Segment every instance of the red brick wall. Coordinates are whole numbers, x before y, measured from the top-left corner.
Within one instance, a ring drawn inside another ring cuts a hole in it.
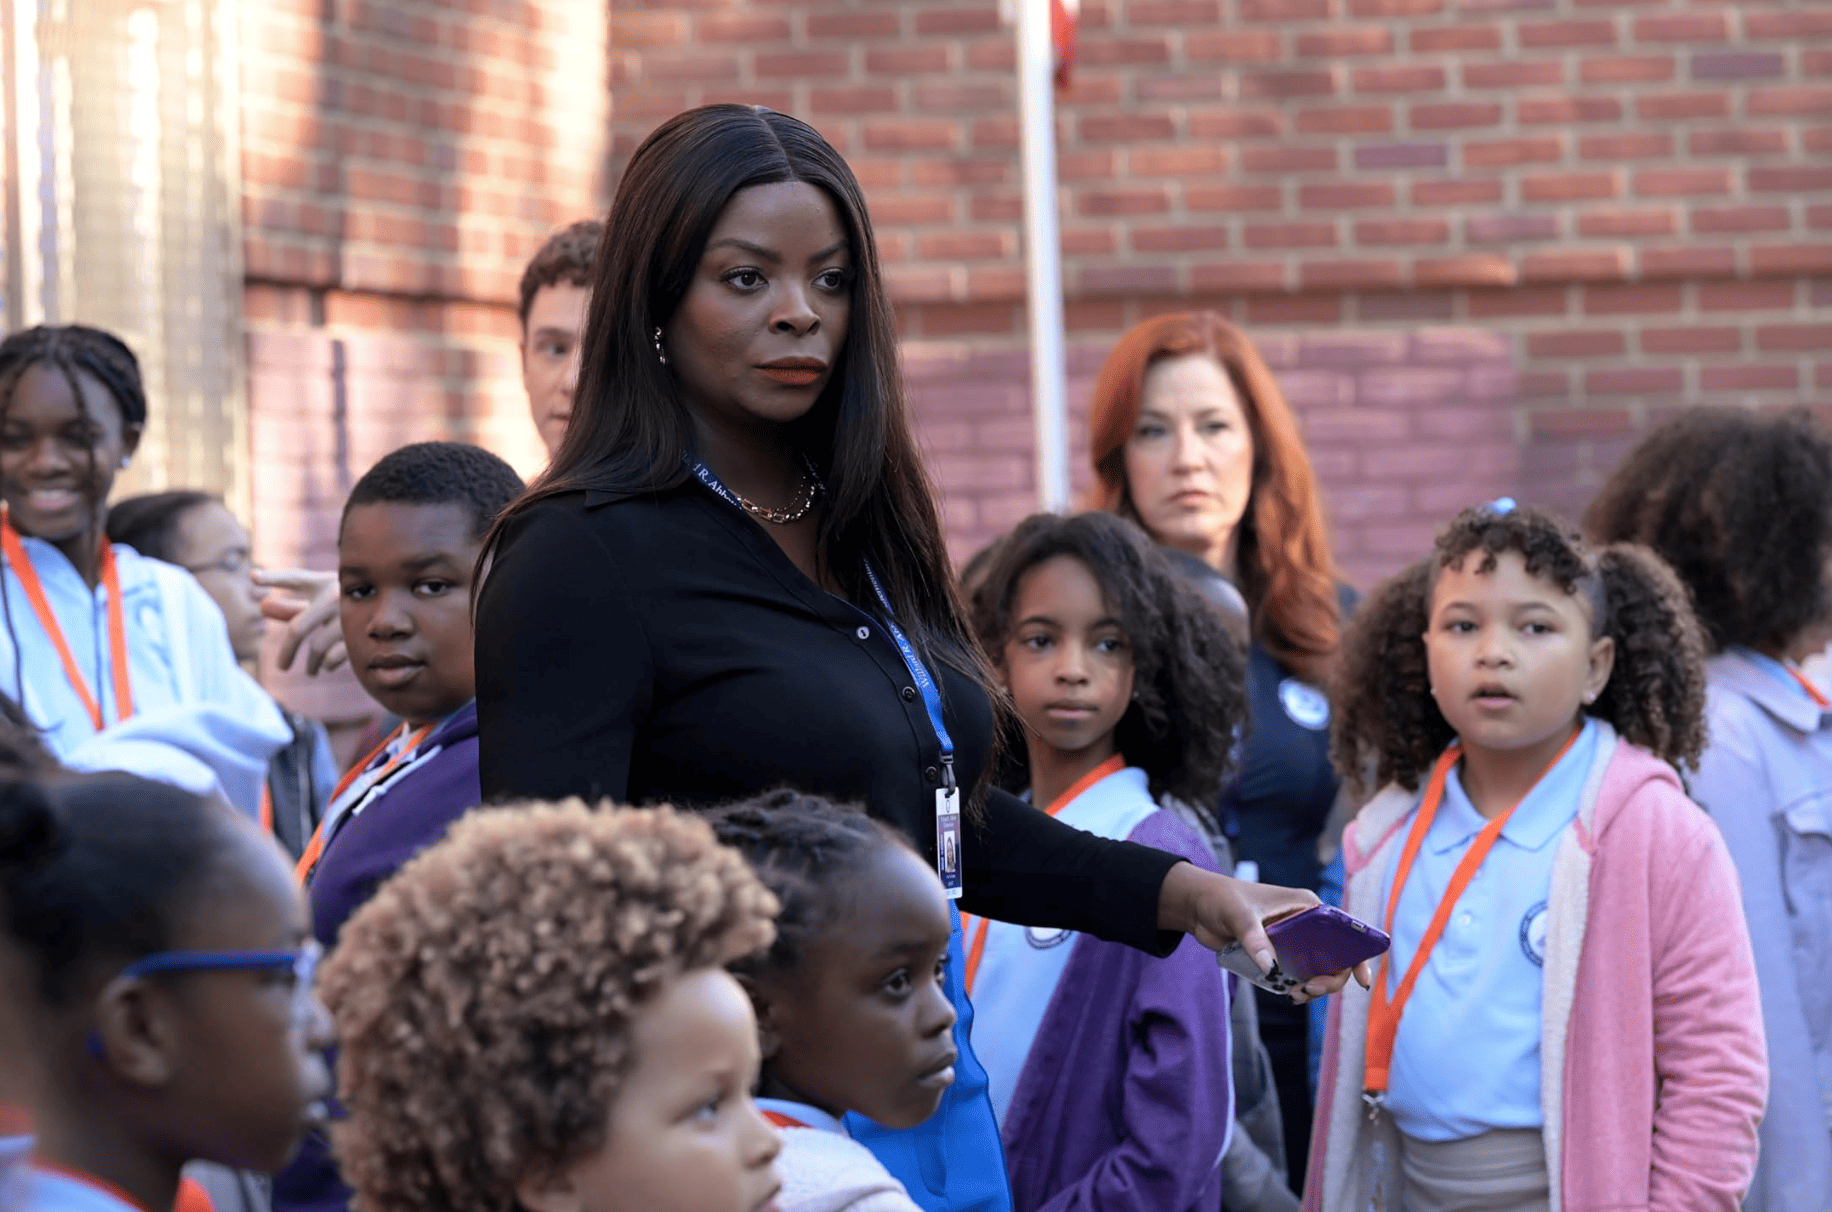
[[[240,13],[246,292],[256,546],[268,565],[334,566],[337,512],[351,482],[388,450],[415,439],[454,438],[485,444],[530,474],[544,461],[519,382],[515,294],[522,266],[553,228],[600,210],[606,113],[604,5],[596,0],[491,0],[462,6],[425,0],[247,0]],[[285,696],[325,714],[365,709],[351,681],[283,686]]]
[[[1411,557],[1454,507],[1505,492],[1575,510],[1640,429],[1669,409],[1703,401],[1775,405],[1825,398],[1832,373],[1832,11],[1821,0],[1214,0],[1086,0],[1075,85],[1058,100],[1071,394],[1079,405],[1106,349],[1129,323],[1162,308],[1219,307],[1260,337],[1303,421],[1328,494],[1341,559],[1363,579]],[[810,119],[847,155],[867,187],[901,313],[917,407],[945,496],[955,549],[963,554],[1029,509],[1032,497],[1012,38],[992,0],[613,1],[614,164],[660,120],[693,104],[728,99],[767,104]]]

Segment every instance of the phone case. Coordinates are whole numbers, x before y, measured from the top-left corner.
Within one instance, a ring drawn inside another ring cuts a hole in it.
[[[1221,965],[1259,987],[1281,994],[1288,994],[1315,976],[1343,971],[1385,952],[1391,944],[1386,933],[1332,906],[1319,905],[1268,925],[1267,934],[1275,949],[1275,966],[1272,973],[1263,975],[1239,943],[1232,944],[1217,955]]]

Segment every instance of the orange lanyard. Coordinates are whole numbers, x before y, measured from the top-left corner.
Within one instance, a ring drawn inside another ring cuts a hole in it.
[[[37,617],[59,655],[67,679],[88,712],[95,731],[100,732],[106,726],[102,710],[70,648],[33,565],[7,515],[0,510],[0,545]],[[99,572],[106,596],[113,687],[117,722],[131,716],[134,711],[128,662],[125,616],[115,556],[111,545],[105,537],[100,543]]]
[[[1053,818],[1093,785],[1124,769],[1126,765],[1124,757],[1116,753],[1083,776],[1045,809]],[[972,940],[967,953],[964,980],[965,991],[970,995],[982,961],[991,920],[963,914],[963,931],[972,931]]]
[[[1364,1089],[1368,1096],[1378,1096],[1388,1089],[1390,1067],[1400,1018],[1432,951],[1446,927],[1454,907],[1499,837],[1504,827],[1525,797],[1484,826],[1455,870],[1401,982],[1390,1001],[1387,992],[1391,950],[1383,957],[1371,994],[1366,1042]],[[1396,910],[1408,875],[1441,803],[1448,774],[1462,754],[1460,744],[1454,742],[1436,762],[1393,878],[1384,924],[1385,931],[1391,938]],[[1583,731],[1578,728],[1535,780],[1535,785],[1569,752]]]
[[[311,875],[321,856],[326,840],[325,834],[332,821],[329,809],[367,769],[407,728],[404,721],[371,752],[349,769],[337,785],[328,801],[326,818],[310,838],[295,869],[296,877],[303,886]],[[377,786],[396,768],[412,755],[438,725],[438,720],[419,729],[375,775],[370,788]]]
[[[1832,709],[1832,702],[1810,681],[1798,670],[1789,665],[1784,665],[1788,672],[1819,708],[1823,710]]]
[[[773,1125],[779,1128],[808,1128],[812,1126],[780,1112],[766,1109],[762,1111],[764,1118]]]

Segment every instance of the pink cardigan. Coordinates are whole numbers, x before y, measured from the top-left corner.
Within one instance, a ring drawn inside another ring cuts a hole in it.
[[[1603,726],[1577,819],[1558,844],[1550,898],[1542,1038],[1544,1128],[1553,1212],[1734,1212],[1753,1174],[1767,1083],[1766,1054],[1754,964],[1734,869],[1715,825],[1688,799],[1670,766]],[[1305,1197],[1305,1212],[1364,1212],[1369,1187],[1392,1161],[1360,1098],[1369,996],[1352,983],[1331,1007]],[[1365,806],[1344,838],[1347,910],[1377,921],[1383,884],[1420,796],[1391,787]]]

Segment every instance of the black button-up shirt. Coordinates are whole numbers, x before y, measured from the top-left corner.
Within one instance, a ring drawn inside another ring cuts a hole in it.
[[[579,796],[633,803],[715,804],[785,786],[855,803],[903,831],[933,861],[941,747],[895,643],[877,618],[811,583],[756,522],[693,480],[658,494],[572,493],[542,500],[511,523],[479,599],[476,642],[481,782],[486,799]],[[965,841],[963,909],[1019,924],[1066,927],[1165,953],[1177,939],[1155,929],[1159,890],[1174,856],[1070,829],[1005,792],[993,791]],[[943,666],[934,669],[963,781],[984,767],[992,735],[992,706],[973,680]]]

